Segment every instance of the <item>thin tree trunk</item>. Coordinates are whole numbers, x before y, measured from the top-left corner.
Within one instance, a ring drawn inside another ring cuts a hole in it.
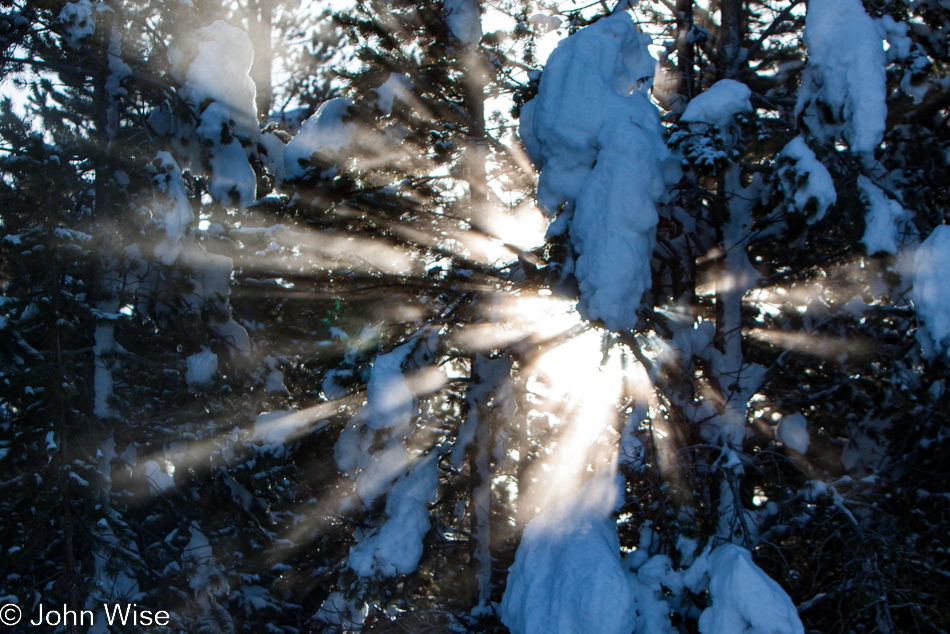
[[[725,255],[721,262],[719,289],[716,294],[717,310],[716,337],[721,354],[714,371],[722,401],[719,423],[722,444],[734,452],[741,452],[745,435],[749,399],[754,392],[753,377],[750,364],[744,359],[742,323],[742,304],[744,296],[755,283],[756,273],[745,252],[751,224],[752,199],[757,195],[743,187],[739,162],[733,162],[719,180],[717,196],[723,213],[721,219],[720,244]],[[742,45],[744,35],[743,14],[743,0],[721,0],[721,24],[717,68],[717,79],[739,79],[746,61]],[[744,543],[750,537],[742,502],[738,494],[742,477],[741,470],[723,469],[720,474],[718,510],[719,516],[719,538]],[[737,144],[739,131],[734,128],[723,132],[731,145]]]
[[[745,61],[742,48],[743,32],[742,16],[743,12],[742,0],[721,0],[720,12],[721,16],[719,55],[717,66],[717,78],[739,79],[742,66]]]
[[[107,313],[114,313],[119,309],[114,290],[115,281],[111,279],[116,273],[117,266],[113,256],[117,223],[112,190],[113,171],[108,167],[108,158],[112,148],[112,142],[119,130],[119,108],[115,97],[107,88],[113,69],[109,59],[115,57],[121,60],[122,50],[122,30],[119,24],[109,23],[109,37],[107,49],[102,53],[101,68],[95,80],[97,163],[95,179],[95,218],[98,256],[91,264],[90,285],[90,297],[97,309]],[[94,337],[91,412],[102,419],[112,414],[108,401],[112,394],[113,378],[109,365],[114,347],[114,326],[108,323],[95,326]],[[114,20],[117,14],[113,11],[106,14]]]
[[[694,97],[695,77],[695,61],[693,35],[694,22],[693,17],[693,0],[678,0],[676,7],[676,17],[677,33],[676,37],[678,81],[677,94],[681,96],[683,107]]]
[[[485,109],[484,105],[487,76],[484,67],[484,61],[476,51],[470,51],[464,56],[466,72],[465,82],[466,98],[466,110],[470,117],[468,145],[465,149],[465,161],[471,208],[471,219],[477,223],[488,213],[489,193],[486,165],[488,146],[486,136]]]
[[[476,416],[477,424],[474,450],[470,453],[469,466],[471,481],[470,497],[472,529],[474,540],[471,557],[475,567],[476,589],[472,604],[478,609],[490,607],[491,585],[491,515],[492,481],[489,462],[493,441],[491,414],[485,403],[476,398],[471,400],[469,416]],[[473,359],[472,373],[474,385],[482,384],[489,378],[482,375],[483,366],[491,362],[477,354]]]

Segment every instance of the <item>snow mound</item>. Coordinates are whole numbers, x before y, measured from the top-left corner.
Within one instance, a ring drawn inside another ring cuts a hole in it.
[[[322,623],[347,632],[351,631],[355,632],[360,631],[363,623],[368,615],[368,605],[348,601],[341,592],[332,592],[322,604],[320,608],[313,618]]]
[[[183,552],[182,560],[191,570],[189,581],[189,587],[200,593],[216,594],[227,592],[228,588],[227,576],[218,564],[209,541],[205,535],[199,530],[196,523],[192,522],[190,529],[190,540]]]
[[[743,83],[729,79],[724,79],[715,83],[707,90],[690,101],[682,115],[679,121],[689,123],[705,123],[724,128],[730,125],[734,117],[739,114],[753,112],[750,100],[751,90]]]
[[[181,241],[191,223],[195,218],[184,183],[181,169],[170,153],[161,150],[156,156],[159,173],[153,180],[157,190],[153,207],[153,216],[156,223],[164,228],[166,236],[155,248],[155,253],[161,260],[163,264],[170,265],[175,261],[182,249]]]
[[[236,139],[226,145],[218,145],[213,148],[210,161],[212,176],[209,191],[214,198],[224,204],[235,203],[243,209],[255,201],[257,183],[255,173],[249,162],[244,149]]]
[[[285,179],[285,154],[286,146],[275,134],[262,134],[259,143],[261,151],[259,155],[265,166],[275,177],[277,180],[281,181]]]
[[[336,98],[324,102],[314,115],[304,121],[298,133],[288,144],[284,152],[284,168],[287,179],[297,179],[307,177],[310,170],[305,166],[315,154],[323,162],[334,163],[339,159],[342,152],[354,139],[355,126],[344,121],[352,101],[345,98]]]
[[[656,205],[666,197],[667,186],[680,178],[679,168],[665,147],[657,109],[651,104],[645,88],[651,83],[655,62],[649,51],[650,38],[638,31],[628,15],[621,12],[601,20],[562,41],[550,57],[541,78],[538,96],[522,109],[520,131],[527,153],[541,170],[537,200],[549,217],[561,210],[565,215],[552,225],[551,234],[567,224],[576,258],[575,274],[581,289],[581,309],[588,318],[604,320],[610,329],[632,328],[642,295],[650,283],[650,263],[658,220]]]
[[[72,2],[66,4],[58,15],[58,21],[65,24],[65,39],[72,48],[79,48],[83,40],[93,35],[96,30],[96,9],[89,0],[80,0]]]
[[[386,115],[390,115],[394,106],[396,99],[404,101],[411,93],[413,86],[407,75],[403,74],[391,73],[389,77],[380,87],[375,89],[377,96],[376,105],[380,112]]]
[[[950,226],[940,225],[924,240],[915,253],[913,265],[913,281],[912,298],[920,323],[917,334],[918,340],[921,344],[926,358],[932,359],[937,355],[947,354],[950,349],[950,268]]]
[[[510,571],[501,609],[501,619],[513,634],[573,634],[579,632],[596,632],[600,634],[630,634],[636,623],[635,602],[628,576],[622,566],[616,525],[611,516],[619,494],[616,476],[610,468],[595,475],[576,495],[559,502],[534,518],[527,527]]]
[[[206,251],[200,243],[190,240],[182,243],[181,256],[186,264],[195,272],[192,278],[195,290],[184,298],[191,310],[197,312],[211,305],[219,316],[230,315],[231,311],[229,304],[230,282],[233,266],[232,258]],[[246,329],[235,321],[232,316],[222,321],[212,321],[210,328],[217,336],[236,352],[243,355],[248,354],[251,349],[250,339]]]
[[[529,16],[528,23],[536,29],[539,33],[544,34],[554,31],[561,27],[562,21],[559,17],[542,13],[536,13]]]
[[[670,605],[656,596],[661,593],[659,586],[647,584],[640,580],[637,575],[631,574],[628,577],[635,606],[636,619],[633,631],[637,634],[676,634],[677,630],[672,626],[670,618]]]
[[[433,452],[413,465],[407,475],[401,477],[393,486],[387,497],[385,510],[386,520],[379,528],[375,529],[351,548],[347,564],[359,577],[370,577],[376,575],[387,577],[414,572],[423,553],[423,540],[430,527],[428,505],[435,502],[439,482],[438,463],[438,454]]]
[[[212,331],[236,351],[241,354],[248,354],[251,348],[250,339],[246,329],[231,317],[226,321],[222,323],[214,322],[211,327]]]
[[[374,361],[366,392],[366,404],[341,433],[334,449],[335,460],[341,470],[355,477],[356,500],[348,498],[344,503],[345,508],[357,501],[368,508],[389,490],[397,479],[407,472],[413,455],[418,455],[419,449],[414,447],[410,450],[410,438],[415,430],[413,423],[417,407],[416,388],[425,391],[428,380],[419,382],[419,376],[426,375],[433,379],[429,386],[441,385],[445,375],[429,365],[430,353],[437,344],[438,333],[436,329],[424,328],[389,353],[379,355]]]
[[[815,136],[823,140],[834,139],[843,135],[855,153],[871,153],[881,142],[885,128],[886,114],[886,61],[881,32],[873,19],[866,14],[860,0],[837,0],[808,3],[804,38],[808,53],[808,66],[804,71],[795,114],[804,113],[805,124]],[[835,121],[826,121],[825,110],[830,111]]]
[[[250,39],[242,30],[219,20],[197,31],[197,55],[188,68],[184,89],[185,94],[194,105],[199,108],[209,101],[216,102],[226,107],[229,119],[234,121],[236,131],[248,138],[255,138],[260,134],[257,120],[256,91],[255,85],[249,74],[253,61],[254,53]],[[207,114],[214,119],[210,124],[219,123],[223,112],[219,109]],[[204,123],[206,108],[201,115],[201,123]]]
[[[778,156],[779,160],[789,161],[789,165],[779,169],[778,173],[783,186],[797,211],[805,213],[811,201],[815,201],[815,213],[808,218],[809,225],[823,219],[828,208],[837,201],[837,195],[831,175],[801,137],[797,137],[787,144]]]
[[[413,345],[402,345],[389,353],[380,355],[374,360],[369,381],[367,385],[367,402],[362,415],[369,429],[373,430],[392,429],[401,430],[411,424],[411,420],[416,408],[415,394],[409,385],[403,373],[403,366],[407,358],[413,352]]]
[[[800,414],[794,414],[782,418],[776,430],[776,436],[778,440],[791,449],[803,454],[806,453],[809,443],[809,435],[807,429],[807,420]]]
[[[149,483],[150,487],[153,491],[162,492],[172,490],[175,488],[173,476],[155,460],[148,460],[143,465],[144,473],[144,477]]]
[[[782,588],[755,565],[748,550],[732,544],[723,544],[708,555],[709,590],[712,606],[703,611],[698,623],[700,634],[804,634],[804,629],[794,605]]]
[[[213,379],[218,370],[218,356],[202,345],[202,351],[190,356],[186,360],[186,373],[185,378],[187,385],[192,387],[206,385]]]
[[[264,358],[264,364],[268,371],[265,383],[265,391],[268,392],[289,395],[289,391],[284,384],[284,374],[280,369],[279,360],[269,355]]]
[[[863,175],[858,177],[858,186],[867,204],[867,212],[865,217],[866,227],[862,241],[869,255],[882,252],[893,254],[897,254],[901,225],[910,216],[897,201],[890,198],[867,178]]]
[[[235,203],[243,209],[252,203],[256,196],[257,179],[248,159],[251,150],[243,147],[240,140],[255,142],[261,135],[257,120],[256,87],[250,75],[254,54],[250,40],[243,31],[220,20],[196,31],[196,53],[191,61],[187,63],[188,54],[184,49],[172,46],[169,51],[173,77],[184,83],[181,93],[198,114],[198,124],[194,132],[203,143],[210,146],[211,185],[208,190],[216,200],[226,205]]]
[[[465,47],[470,47],[478,43],[482,37],[482,31],[481,20],[478,3],[474,0],[444,0],[445,19],[451,32]]]

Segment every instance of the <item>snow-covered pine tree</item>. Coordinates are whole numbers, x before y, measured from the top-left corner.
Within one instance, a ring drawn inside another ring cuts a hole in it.
[[[663,631],[693,621],[700,631],[803,631],[792,602],[802,604],[802,621],[820,631],[848,627],[893,631],[929,625],[943,602],[908,579],[888,550],[901,550],[901,514],[880,512],[869,496],[905,483],[906,438],[893,445],[884,439],[903,411],[933,411],[942,362],[921,363],[935,358],[931,286],[942,232],[938,229],[913,256],[916,240],[944,220],[942,205],[927,204],[926,220],[906,211],[905,183],[924,173],[895,156],[888,135],[940,138],[943,118],[929,119],[922,130],[908,102],[943,98],[927,75],[942,52],[923,60],[930,27],[912,28],[896,19],[933,23],[920,6],[882,15],[859,3],[752,3],[722,1],[713,15],[701,2],[647,9],[657,33],[665,24],[679,36],[666,44],[666,75],[658,78],[660,102],[670,109],[669,144],[684,164],[684,180],[668,179],[664,151],[644,149],[657,118],[649,105],[636,106],[636,86],[651,78],[637,67],[636,31],[616,12],[568,38],[548,60],[536,98],[521,108],[521,136],[540,171],[539,204],[558,217],[554,224],[569,250],[564,272],[579,283],[579,305],[588,318],[601,320],[636,357],[651,386],[631,401],[620,449],[628,493],[617,504],[622,547],[636,549],[619,561],[610,521],[610,486],[593,478],[581,495],[554,506],[530,523],[508,582],[501,618],[514,631],[572,631],[596,621],[599,631]],[[820,552],[785,559],[782,547],[802,548],[816,531],[858,552],[857,562]],[[564,568],[582,553],[600,568],[598,585]],[[915,423],[912,445],[931,448],[941,435],[932,427]],[[895,366],[903,378],[880,383],[877,368]],[[593,602],[580,589],[587,584],[615,610]],[[784,36],[803,27],[804,50]],[[912,307],[920,319],[918,340],[896,332],[913,332]],[[787,589],[782,590],[754,563],[749,553]],[[591,504],[598,491],[605,505]],[[944,583],[931,573],[927,584]]]
[[[488,165],[511,165],[510,150],[486,133],[485,106],[493,59],[490,47],[482,46],[479,3],[365,3],[354,14],[338,17],[360,45],[358,55],[365,65],[362,72],[350,75],[352,98],[326,102],[287,147],[287,170],[298,199],[296,209],[312,226],[362,237],[369,249],[395,246],[411,254],[411,267],[394,270],[383,267],[334,274],[336,291],[351,286],[376,303],[372,313],[386,327],[353,340],[346,367],[326,373],[322,391],[331,398],[357,385],[358,365],[366,367],[366,405],[340,435],[335,453],[339,467],[354,478],[355,494],[344,504],[371,521],[356,538],[337,592],[329,596],[318,617],[329,622],[348,596],[350,614],[360,614],[359,603],[386,596],[421,564],[423,538],[430,544],[427,503],[432,503],[441,481],[447,484],[433,519],[442,525],[435,542],[441,554],[429,562],[437,571],[418,574],[404,592],[443,595],[446,606],[489,604],[491,497],[476,505],[475,495],[492,495],[488,464],[489,431],[459,431],[460,417],[477,427],[473,393],[490,394],[478,382],[493,380],[478,368],[495,362],[467,350],[446,346],[448,329],[472,319],[471,305],[503,284],[507,274],[493,268],[489,258],[492,236]],[[474,464],[465,458],[466,434],[481,436],[482,486],[477,485]],[[458,379],[434,399],[426,398],[446,381],[438,366],[454,365],[471,377],[469,389]],[[461,571],[440,569],[448,557],[468,563]],[[475,536],[470,540],[444,537],[461,529]],[[470,589],[477,567],[481,589]],[[406,531],[405,543],[395,542],[397,531]],[[374,611],[367,622],[379,622],[383,615]],[[441,619],[455,619],[450,610],[444,609]]]
[[[134,535],[110,496],[114,443],[113,370],[116,365],[114,327],[123,320],[118,302],[122,266],[111,254],[122,234],[115,213],[129,205],[127,158],[112,156],[110,144],[124,133],[116,114],[128,68],[121,60],[117,11],[109,4],[101,3],[98,16],[89,3],[53,7],[5,6],[4,74],[21,80],[29,102],[15,105],[7,99],[3,106],[4,341],[3,413],[5,510],[10,547],[4,592],[27,606],[43,603],[66,603],[78,609],[94,608],[100,601],[132,597],[138,591],[128,572],[139,564]],[[98,47],[84,47],[95,38]]]
[[[8,505],[10,563],[3,594],[29,608],[39,602],[97,609],[105,601],[138,601],[171,607],[175,630],[211,631],[268,626],[279,632],[283,621],[304,622],[295,605],[271,596],[259,583],[227,584],[248,569],[261,574],[261,561],[240,555],[275,541],[265,526],[278,525],[267,505],[293,488],[278,472],[252,481],[238,425],[251,422],[263,392],[282,389],[278,359],[251,355],[250,338],[230,305],[232,257],[243,256],[240,232],[243,219],[237,212],[254,202],[257,180],[275,182],[259,159],[263,154],[249,71],[253,53],[243,32],[215,19],[228,16],[217,3],[109,3],[80,1],[40,7],[27,3],[4,8],[4,72],[31,101],[4,107],[4,330],[4,481],[7,488],[29,483]],[[267,579],[281,578],[273,560],[262,572]]]
[[[932,48],[929,25],[936,17],[922,6],[895,6],[885,15],[859,3],[754,3],[722,1],[713,15],[699,2],[646,10],[658,28],[665,22],[679,36],[666,44],[665,75],[657,79],[660,101],[671,110],[669,143],[683,161],[686,175],[659,214],[651,260],[652,276],[627,297],[639,314],[611,309],[618,275],[595,267],[602,249],[590,251],[591,229],[586,201],[609,201],[610,187],[629,186],[630,178],[595,177],[612,154],[604,136],[578,145],[595,158],[575,181],[560,151],[571,138],[567,123],[588,126],[591,117],[567,116],[578,81],[562,82],[562,58],[552,55],[536,101],[522,109],[522,136],[542,167],[539,201],[553,208],[566,201],[563,225],[571,247],[582,307],[628,341],[655,386],[632,410],[621,451],[627,466],[628,505],[621,507],[621,531],[638,550],[623,561],[654,593],[663,587],[665,605],[638,623],[662,628],[697,617],[700,632],[719,631],[729,623],[759,631],[802,631],[787,599],[769,590],[776,603],[746,604],[734,593],[755,583],[730,587],[716,580],[715,568],[739,561],[740,550],[719,550],[731,542],[753,550],[760,565],[789,588],[806,624],[819,631],[847,627],[892,631],[928,627],[943,602],[904,575],[892,555],[905,534],[900,514],[884,512],[871,496],[907,485],[904,465],[939,440],[942,415],[935,412],[943,363],[933,348],[932,283],[941,228],[917,250],[916,242],[944,221],[945,207],[932,198],[913,214],[907,201],[930,189],[916,178],[930,172],[939,183],[943,168],[924,169],[887,139],[913,138],[938,145],[946,122],[941,117],[917,118],[913,104],[944,97],[932,77],[944,52]],[[505,616],[516,631],[528,631],[551,611],[519,611],[525,586],[542,582],[516,566],[520,582]],[[817,532],[860,554],[840,559],[824,550],[804,554]],[[698,578],[710,549],[715,562],[706,591]],[[766,607],[789,615],[775,623],[762,621]],[[533,540],[523,562],[543,561]],[[930,423],[898,424],[908,412]],[[580,98],[578,107],[599,114],[605,111]],[[913,309],[917,310],[919,347],[913,336]],[[803,33],[803,49],[785,33]],[[939,575],[925,574],[928,584],[942,585]],[[907,454],[907,427],[917,448]],[[783,446],[787,456],[776,460],[775,447]],[[611,207],[600,203],[597,219]],[[615,139],[620,121],[609,128]]]

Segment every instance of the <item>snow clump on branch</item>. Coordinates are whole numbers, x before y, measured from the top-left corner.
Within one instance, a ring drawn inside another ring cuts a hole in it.
[[[843,135],[854,153],[870,154],[881,143],[887,115],[886,98],[886,59],[881,31],[873,19],[866,14],[860,0],[835,0],[835,2],[809,2],[804,33],[808,54],[808,65],[803,74],[795,115],[803,113],[805,123],[812,134],[822,140],[833,140]],[[834,121],[826,120],[829,112]]]
[[[657,109],[650,102],[646,89],[651,85],[656,62],[647,49],[652,39],[639,32],[627,14],[622,12],[603,19],[562,41],[551,55],[543,73],[537,97],[522,107],[520,133],[529,156],[540,170],[539,204],[550,217],[562,209],[562,216],[550,227],[550,236],[568,231],[576,258],[572,269],[580,285],[582,311],[591,319],[602,319],[613,331],[634,327],[641,298],[651,281],[650,263],[658,220],[656,205],[665,199],[668,187],[680,178],[680,169],[665,145]]]

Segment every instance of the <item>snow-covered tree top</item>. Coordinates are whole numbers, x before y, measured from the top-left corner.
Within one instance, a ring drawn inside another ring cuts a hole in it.
[[[833,139],[842,134],[855,153],[870,153],[881,143],[887,114],[886,97],[885,55],[881,30],[872,18],[868,16],[859,0],[811,1],[808,6],[804,36],[808,54],[808,66],[804,72],[796,109],[797,113],[804,112],[807,125],[812,134],[821,139]],[[830,112],[833,120],[826,121],[826,112]]]

